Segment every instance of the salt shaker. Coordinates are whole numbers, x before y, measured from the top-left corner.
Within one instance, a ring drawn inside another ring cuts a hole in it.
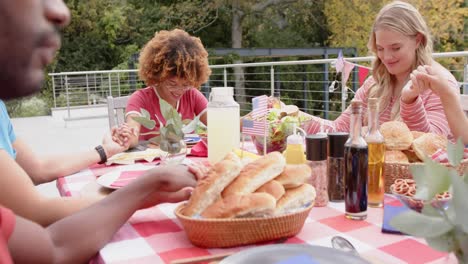
[[[316,197],[314,206],[320,207],[327,205],[329,200],[328,193],[328,184],[327,161],[327,150],[328,140],[326,135],[320,134],[310,135],[306,137],[306,156],[307,160],[306,162],[310,167],[312,172],[310,178],[309,183],[315,187],[317,195]]]
[[[330,201],[336,202],[340,202],[344,201],[344,146],[350,134],[343,132],[337,132],[335,133],[328,133],[328,144],[329,148],[328,153],[328,192]]]

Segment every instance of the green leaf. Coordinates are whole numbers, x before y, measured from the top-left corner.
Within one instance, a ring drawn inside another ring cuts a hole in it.
[[[150,119],[150,114],[146,109],[142,108],[140,108],[140,112],[143,118],[144,117],[148,119]]]
[[[456,244],[454,235],[453,230],[439,236],[425,239],[430,247],[439,251],[447,252],[451,252],[455,250],[456,248]]]
[[[160,105],[160,109],[163,116],[166,120],[166,122],[168,121],[170,114],[170,113],[173,108],[168,102],[161,98],[159,100]]]
[[[427,158],[424,164],[424,175],[421,175],[420,169],[416,169],[413,175],[415,180],[418,187],[415,197],[419,199],[430,200],[437,194],[448,190],[451,184],[450,177],[448,177],[450,169],[436,162],[431,159]],[[413,173],[413,166],[409,166],[412,173]]]
[[[454,224],[461,226],[464,232],[468,233],[468,185],[464,183],[464,181],[455,173],[450,175],[453,183],[452,203],[455,211],[456,217],[454,220]]]
[[[452,164],[454,166],[458,166],[463,159],[464,149],[465,146],[464,145],[461,138],[459,138],[456,143],[457,144],[451,144],[449,141],[447,148],[448,159],[451,165]]]
[[[463,173],[463,177],[464,183],[468,185],[468,171],[465,170],[464,175]]]
[[[155,136],[157,137],[150,138],[148,141],[154,144],[159,145],[161,141],[161,136]]]
[[[426,200],[428,200],[432,197],[429,197],[428,192],[427,184],[425,184],[426,179],[425,172],[425,166],[423,165],[410,165],[410,168],[409,168],[414,180],[415,180],[418,187],[417,189],[417,193],[415,194],[415,198]]]
[[[138,116],[136,117],[132,117],[133,121],[134,120],[146,128],[152,130],[156,126],[156,122],[155,121],[145,117]]]
[[[441,236],[451,230],[452,226],[441,217],[427,216],[423,214],[418,213],[411,210],[397,215],[390,221],[390,225],[402,232],[408,234],[419,237],[424,237],[428,238]]]

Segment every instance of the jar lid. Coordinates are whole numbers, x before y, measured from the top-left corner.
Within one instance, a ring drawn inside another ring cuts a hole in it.
[[[233,91],[233,87],[213,87],[212,86],[210,95],[213,99],[232,98],[234,93]]]
[[[330,133],[328,134],[329,146],[329,156],[332,157],[340,158],[344,157],[344,146],[346,142],[349,137],[349,133],[341,132],[336,132],[334,133]]]
[[[322,134],[316,134],[312,135],[308,135],[306,138],[306,154],[307,160],[316,161],[326,160],[327,158],[327,146],[328,140],[326,135]]]

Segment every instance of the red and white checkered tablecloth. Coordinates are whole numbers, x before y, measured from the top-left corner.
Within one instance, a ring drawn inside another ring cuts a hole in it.
[[[427,246],[424,240],[409,236],[401,235],[386,234],[381,232],[383,208],[368,208],[368,218],[364,221],[357,221],[349,220],[344,217],[344,203],[329,203],[328,207],[317,207],[313,208],[300,233],[294,237],[288,239],[285,243],[303,243],[331,247],[331,238],[336,235],[343,236],[352,242],[360,254],[371,259],[378,260],[382,263],[409,263],[413,264],[422,263],[456,263],[455,257],[442,252],[438,252]],[[137,211],[129,220],[114,236],[110,242],[98,253],[91,263],[108,263],[117,264],[130,263],[135,264],[152,263],[168,263],[177,259],[229,252],[235,252],[255,245],[225,249],[212,249],[200,248],[192,245],[186,236],[182,226],[173,213],[178,204],[162,204],[153,208]],[[69,176],[58,179],[57,186],[62,196],[80,196],[80,190],[85,186],[96,179],[96,175],[101,175],[116,167],[94,166],[90,168]],[[395,199],[389,196],[385,199]]]

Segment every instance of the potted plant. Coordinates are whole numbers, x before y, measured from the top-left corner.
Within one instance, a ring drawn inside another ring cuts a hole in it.
[[[457,258],[459,263],[468,263],[468,173],[464,172],[462,176],[458,175],[463,158],[464,150],[464,145],[460,139],[455,145],[449,143],[447,149],[450,166],[445,166],[438,163],[429,158],[425,160],[424,165],[414,165],[409,167],[416,182],[417,190],[415,197],[426,201],[431,201],[436,194],[449,190],[452,195],[452,199],[443,206],[438,206],[433,203],[425,203],[421,213],[411,210],[405,212],[398,215],[391,220],[390,224],[401,232],[418,237],[424,237],[429,246],[437,250],[447,252],[453,252]]]
[[[166,121],[164,125],[159,118],[155,116],[159,123],[159,134],[152,132],[146,134],[155,134],[157,135],[148,141],[160,146],[159,147],[163,152],[161,157],[161,161],[166,164],[168,163],[173,164],[182,162],[186,155],[187,148],[184,139],[185,134],[193,131],[197,125],[201,114],[194,118],[194,120],[185,120],[183,121],[179,113],[168,103],[163,99],[159,98],[159,103],[162,115]],[[150,118],[149,112],[141,107],[140,112],[141,116],[132,118],[146,128],[150,130],[154,129],[156,126],[156,122]]]

